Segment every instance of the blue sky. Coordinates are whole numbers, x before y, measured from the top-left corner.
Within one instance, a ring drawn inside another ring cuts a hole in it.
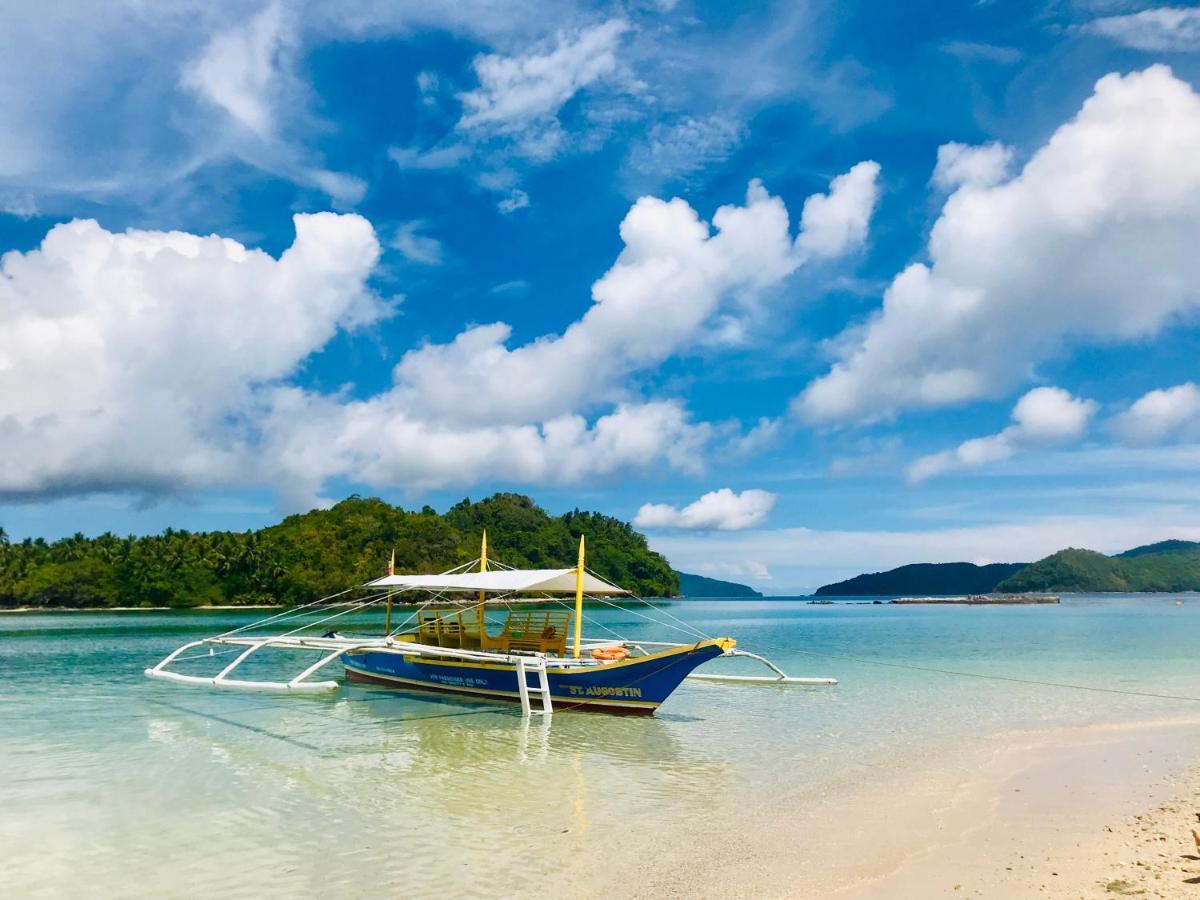
[[[1200,258],[1200,9],[1119,2],[839,4],[623,3],[258,3],[116,5],[102,18],[69,3],[13,9],[0,40],[0,424],[0,523],[12,536],[255,527],[355,492],[436,508],[503,489],[527,492],[553,513],[584,506],[636,521],[677,566],[783,593],[910,561],[1021,561],[1073,544],[1112,552],[1153,539],[1200,536],[1200,391],[1194,383]]]

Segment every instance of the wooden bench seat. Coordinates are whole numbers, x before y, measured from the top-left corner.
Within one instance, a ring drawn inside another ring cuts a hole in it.
[[[506,650],[522,650],[565,655],[572,615],[570,610],[517,610],[510,612],[499,636],[489,635],[485,629],[481,632],[475,611],[459,612],[426,610],[418,613],[417,641],[426,645],[458,649]]]
[[[510,649],[529,650],[560,655],[565,653],[572,613],[568,610],[516,610],[509,613],[500,636],[508,639]]]

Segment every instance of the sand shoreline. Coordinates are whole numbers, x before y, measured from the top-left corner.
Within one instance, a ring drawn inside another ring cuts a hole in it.
[[[1073,898],[1126,896],[1173,897],[1200,896],[1200,858],[1190,830],[1200,825],[1200,720],[1183,719],[1051,729],[1013,738],[952,791],[926,793],[942,805],[923,821],[897,797],[889,819],[912,830],[907,853],[902,846],[839,885],[827,884],[827,895],[853,900],[876,898],[1023,897]]]
[[[1176,718],[1061,727],[994,735],[961,748],[945,747],[917,760],[865,767],[860,778],[812,791],[781,784],[770,806],[737,815],[738,829],[694,827],[684,843],[659,848],[663,856],[688,858],[688,874],[638,871],[645,888],[634,896],[710,895],[715,878],[723,885],[719,896],[755,898],[828,898],[835,900],[931,900],[935,898],[1025,898],[1200,897],[1200,887],[1185,880],[1200,877],[1200,860],[1190,833],[1200,811],[1200,718]]]

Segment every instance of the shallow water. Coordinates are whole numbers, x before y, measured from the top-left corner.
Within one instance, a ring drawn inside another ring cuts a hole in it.
[[[1182,607],[1171,597],[1071,598],[1059,606],[953,607],[808,604],[801,600],[683,601],[659,606],[711,635],[732,635],[742,647],[769,655],[791,674],[837,676],[834,688],[752,687],[686,682],[653,719],[559,712],[548,727],[522,719],[514,706],[352,685],[329,697],[282,697],[191,688],[145,679],[141,672],[182,642],[262,618],[263,611],[17,614],[0,616],[0,810],[0,894],[7,896],[222,896],[367,895],[386,885],[406,896],[513,894],[697,866],[714,871],[749,840],[776,833],[771,823],[803,815],[836,832],[837,797],[929,758],[952,767],[954,755],[1014,731],[1056,726],[1197,715],[1199,703],[949,675],[880,663],[1200,697],[1200,597],[1184,594]],[[626,610],[588,611],[598,623],[635,639],[685,639]],[[746,661],[720,660],[711,666],[749,672]]]

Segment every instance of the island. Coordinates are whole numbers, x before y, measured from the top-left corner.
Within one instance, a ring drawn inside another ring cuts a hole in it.
[[[502,492],[479,502],[464,499],[441,515],[428,506],[411,511],[376,498],[352,496],[331,507],[288,517],[274,525],[256,531],[195,533],[172,528],[153,536],[76,535],[52,542],[34,538],[11,543],[0,528],[0,608],[76,608],[292,605],[311,601],[383,575],[394,550],[397,573],[441,571],[478,557],[480,534],[486,528],[493,557],[520,568],[566,568],[576,564],[579,534],[587,534],[590,566],[598,575],[643,597],[678,597],[681,581],[666,559],[648,548],[645,537],[623,521],[599,513],[576,510],[555,517],[548,514],[527,496]]]
[[[1169,540],[1133,548],[1111,557],[1091,550],[1070,548],[1055,553],[1019,571],[999,584],[996,590],[1018,592],[1067,592],[1090,593],[1115,592],[1179,592],[1200,590],[1200,543],[1180,540]]]
[[[888,571],[859,575],[844,581],[825,585],[817,589],[816,596],[893,596],[901,594],[958,595],[983,594],[992,591],[1002,581],[1024,568],[1027,563],[996,563],[981,566],[966,562],[936,563],[920,563],[905,565]]]
[[[888,571],[864,574],[843,581],[822,586],[816,592],[816,596],[850,596],[961,597],[994,593],[1012,595],[1078,593],[1200,591],[1200,542],[1177,539],[1169,539],[1130,549],[1110,556],[1088,549],[1068,548],[1052,554],[1034,563],[1002,563],[979,565],[964,562],[908,564]]]

